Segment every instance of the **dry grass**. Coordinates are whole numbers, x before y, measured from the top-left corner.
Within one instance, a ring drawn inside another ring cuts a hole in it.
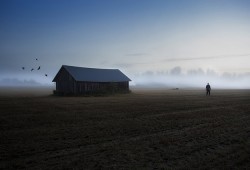
[[[250,90],[212,90],[212,96],[206,97],[202,90],[156,90],[154,91],[135,91],[131,94],[119,95],[104,97],[62,97],[25,95],[11,96],[1,95],[0,100],[0,129],[1,133],[0,146],[0,169],[213,169],[250,168]]]

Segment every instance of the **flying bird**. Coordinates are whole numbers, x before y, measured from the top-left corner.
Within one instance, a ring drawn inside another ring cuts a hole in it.
[[[36,60],[37,61],[38,61],[37,57]]]
[[[47,77],[47,74],[44,75]]]
[[[33,69],[32,67],[31,71],[35,70]]]
[[[37,70],[40,70],[40,66],[39,66]]]
[[[26,67],[22,67],[23,71],[25,68]]]

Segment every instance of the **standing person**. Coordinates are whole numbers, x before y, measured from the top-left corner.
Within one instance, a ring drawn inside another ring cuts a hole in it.
[[[206,88],[206,95],[209,95],[210,96],[211,87],[210,87],[209,83],[207,83]]]

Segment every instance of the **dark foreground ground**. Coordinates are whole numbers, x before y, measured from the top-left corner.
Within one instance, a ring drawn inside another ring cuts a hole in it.
[[[250,90],[213,90],[211,97],[206,97],[202,90],[165,90],[163,91],[135,91],[131,94],[102,97],[69,97],[39,96],[27,96],[23,95],[13,96],[0,95],[0,169],[196,169],[248,169],[250,165]]]

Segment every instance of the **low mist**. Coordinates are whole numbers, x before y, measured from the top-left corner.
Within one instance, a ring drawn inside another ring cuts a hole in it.
[[[131,77],[132,79],[131,85],[137,87],[160,88],[205,88],[206,84],[209,83],[213,89],[246,89],[250,88],[250,73],[239,74],[233,73],[224,73],[220,74],[212,70],[207,70],[205,71],[201,69],[191,70],[185,71],[187,72],[182,72],[182,69],[180,67],[176,67],[168,71],[157,72],[149,71],[139,74],[133,77]]]
[[[205,88],[206,84],[209,83],[212,89],[250,89],[250,72],[246,73],[229,73],[225,72],[223,73],[219,73],[215,71],[210,69],[206,70],[200,69],[184,70],[180,67],[175,67],[171,69],[164,71],[149,71],[143,72],[139,74],[128,74],[128,76],[131,80],[130,85],[135,87],[158,88]],[[55,84],[51,82],[53,81],[51,77],[46,78],[25,76],[21,77],[21,76],[16,77],[12,76],[8,76],[11,78],[2,77],[0,80],[0,87],[44,87],[55,88]]]

